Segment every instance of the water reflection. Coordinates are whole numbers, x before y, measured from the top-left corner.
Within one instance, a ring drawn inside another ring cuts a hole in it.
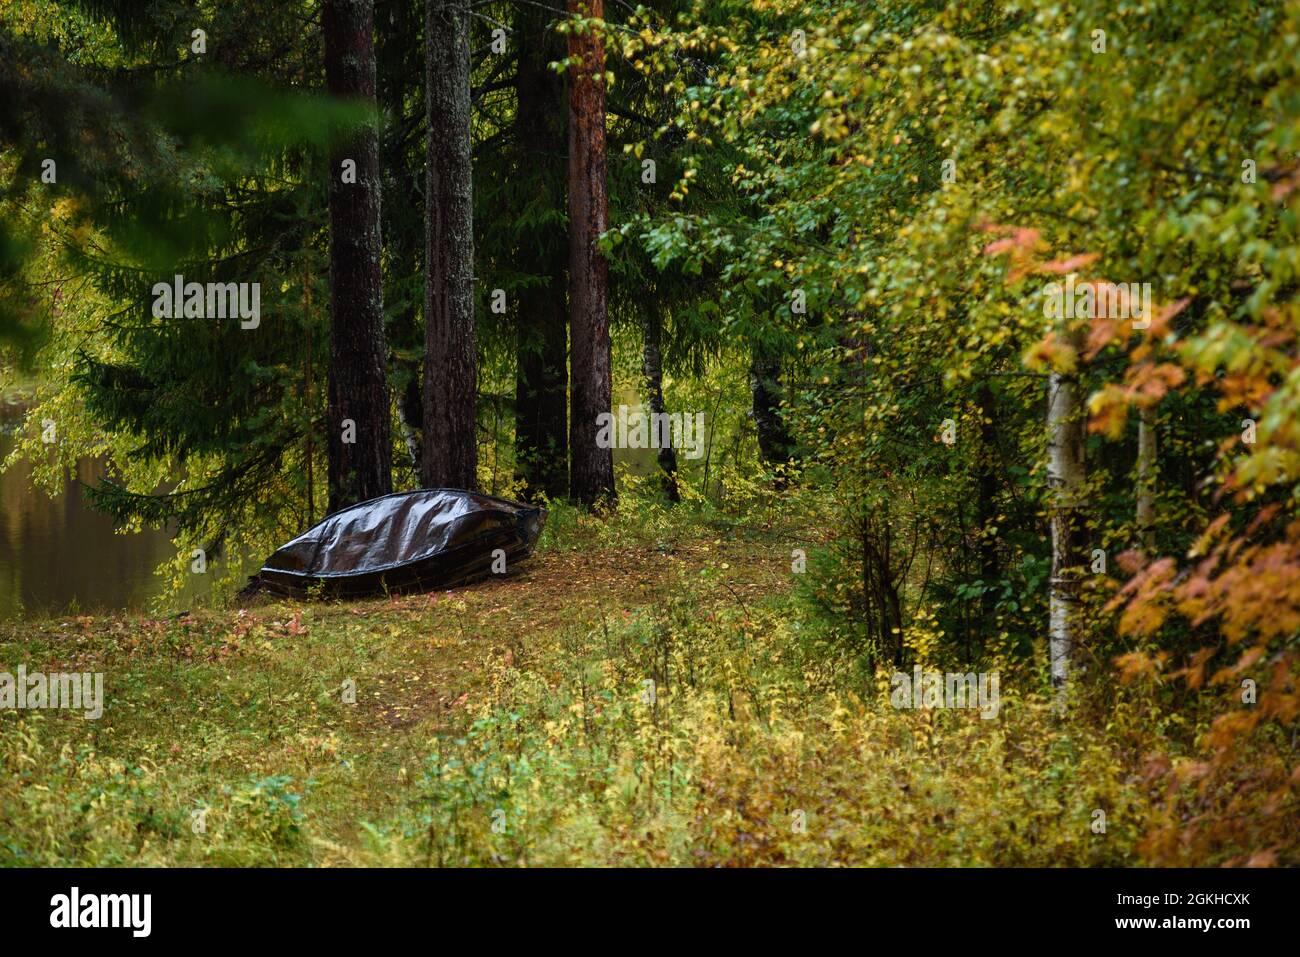
[[[115,534],[112,519],[90,508],[79,482],[67,481],[63,494],[55,498],[32,488],[30,463],[22,462],[0,474],[0,619],[46,612],[59,613],[74,607],[83,611],[140,607],[161,589],[159,580],[152,574],[160,562],[174,551],[165,532],[149,530],[136,534]],[[96,460],[85,459],[78,462],[76,480],[92,484],[104,476],[104,465]],[[14,435],[0,429],[0,460],[7,456],[15,443]]]
[[[125,535],[115,534],[111,519],[90,506],[80,483],[94,484],[105,475],[105,464],[92,458],[78,461],[76,481],[66,481],[63,493],[54,498],[31,486],[31,466],[25,460],[0,474],[0,620],[76,609],[84,612],[143,607],[163,586],[154,572],[161,562],[176,552],[166,532],[154,530]],[[614,449],[614,462],[629,465],[634,475],[648,475],[658,470],[654,449]],[[16,442],[11,430],[21,422],[25,409],[0,402],[0,462],[6,458]],[[614,405],[625,404],[632,411],[641,411],[641,402],[633,388],[618,393]],[[185,590],[187,597],[202,593],[204,583],[196,582]]]

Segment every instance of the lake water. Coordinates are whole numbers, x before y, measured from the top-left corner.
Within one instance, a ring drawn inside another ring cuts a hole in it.
[[[79,482],[93,484],[105,474],[102,463],[87,458],[78,463],[76,481],[68,481],[62,494],[54,498],[31,487],[31,468],[25,461],[0,474],[0,620],[43,612],[60,613],[73,609],[92,611],[140,607],[160,590],[160,582],[153,574],[159,563],[174,552],[169,536],[161,530],[117,535],[110,518],[91,509]],[[23,419],[23,408],[0,403],[0,461],[7,457],[16,442],[11,430]]]
[[[94,484],[105,475],[103,462],[83,458],[59,497],[32,488],[30,464],[22,462],[0,474],[0,621],[44,613],[57,614],[73,610],[85,612],[144,607],[162,588],[154,571],[175,550],[166,532],[152,530],[126,535],[115,533],[112,519],[90,507],[81,484]],[[22,421],[26,408],[0,400],[0,463],[16,444],[13,431]],[[658,470],[654,450],[615,449],[614,462],[629,465],[634,474],[645,475]],[[634,390],[627,390],[615,400],[641,412],[641,405]]]

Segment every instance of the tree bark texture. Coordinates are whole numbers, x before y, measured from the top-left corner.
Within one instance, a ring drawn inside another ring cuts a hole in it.
[[[426,106],[428,125],[426,180],[425,325],[421,478],[424,487],[477,488],[476,362],[473,281],[473,245],[469,61],[469,9],[466,3],[447,0],[426,0]]]
[[[1157,459],[1157,436],[1155,420],[1155,408],[1150,406],[1139,409],[1138,431],[1136,520],[1140,544],[1150,558],[1155,548],[1155,494]]]
[[[520,239],[518,268],[544,281],[525,287],[520,293],[517,347],[515,434],[516,476],[524,481],[524,497],[531,498],[542,492],[552,499],[569,495],[568,377],[567,238],[564,224],[568,105],[562,77],[547,65],[564,57],[564,43],[548,26],[564,12],[557,0],[553,9],[531,4],[517,7],[518,45],[516,135],[524,168],[521,173],[536,183],[536,200],[556,216],[543,218]]]
[[[377,131],[369,124],[332,151],[330,167],[330,309],[331,351],[328,375],[328,512],[391,492],[391,442],[389,393],[387,382],[380,260],[381,249],[380,190]],[[327,0],[322,9],[326,80],[330,96],[375,101],[372,3],[367,0]],[[355,182],[344,182],[343,164],[346,159],[356,163]]]
[[[597,447],[598,416],[611,410],[611,351],[607,306],[608,266],[595,243],[608,227],[606,169],[604,61],[603,39],[589,27],[580,35],[576,32],[569,35],[569,55],[581,59],[570,73],[569,158],[569,297],[571,332],[571,496],[587,505],[612,504],[615,497],[612,450]],[[567,0],[570,14],[603,18],[603,0]]]
[[[1052,548],[1052,564],[1049,597],[1049,653],[1052,683],[1059,695],[1063,695],[1068,681],[1072,657],[1079,633],[1078,615],[1081,596],[1084,528],[1082,512],[1085,492],[1084,431],[1080,386],[1076,374],[1054,371],[1049,375],[1047,424],[1048,428],[1048,483]],[[1078,354],[1083,352],[1081,338],[1077,333],[1066,331],[1064,336]]]

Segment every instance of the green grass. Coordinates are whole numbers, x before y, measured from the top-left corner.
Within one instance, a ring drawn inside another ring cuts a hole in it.
[[[854,668],[827,668],[826,650],[808,641],[791,585],[789,529],[680,509],[598,521],[560,507],[538,554],[514,575],[457,591],[346,603],[276,603],[160,621],[136,616],[58,618],[12,625],[0,645],[0,669],[105,672],[105,709],[99,721],[60,711],[0,711],[0,863],[8,865],[361,865],[1118,864],[1131,862],[1147,808],[1115,746],[1070,723],[1054,721],[1039,697],[1004,687],[1000,720],[987,722],[966,713],[900,712],[888,707],[887,685],[845,681]],[[1099,806],[1111,822],[1104,836],[1089,829]],[[357,686],[354,705],[342,700],[348,679]]]
[[[574,543],[546,549],[516,575],[459,591],[345,603],[274,603],[240,611],[201,611],[174,621],[130,616],[60,618],[4,625],[0,669],[105,672],[105,708],[99,721],[64,711],[0,711],[5,776],[0,791],[0,862],[11,864],[88,863],[320,864],[366,843],[370,823],[400,816],[427,756],[466,731],[486,705],[491,669],[505,658],[538,664],[534,649],[560,635],[621,621],[645,608],[680,569],[696,577],[739,546],[663,542],[647,563],[638,548],[600,545],[611,529],[590,519],[575,537],[579,517],[557,510]],[[206,807],[205,833],[193,833],[191,812]],[[342,687],[355,681],[355,704],[344,703]]]

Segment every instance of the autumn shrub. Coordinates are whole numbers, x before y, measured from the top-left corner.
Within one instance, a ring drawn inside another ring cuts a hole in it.
[[[370,831],[373,861],[456,864],[822,865],[1121,864],[1137,861],[1135,842],[1146,823],[1140,783],[1105,740],[1081,723],[1058,718],[1039,689],[1006,691],[996,720],[970,712],[900,711],[890,706],[888,671],[863,684],[851,676],[830,691],[823,677],[803,674],[781,603],[746,609],[706,607],[693,599],[667,603],[610,631],[568,632],[534,653],[529,668],[498,661],[491,678],[492,690],[467,733],[438,745],[422,767],[412,811]]]
[[[0,806],[5,820],[0,844],[0,866],[113,866],[174,864],[240,866],[296,863],[303,858],[292,852],[305,817],[299,805],[301,785],[286,775],[247,779],[243,784],[219,786],[201,775],[178,777],[147,757],[133,761],[103,754],[89,746],[69,747],[41,712],[28,713],[3,732],[7,746],[0,757]]]

